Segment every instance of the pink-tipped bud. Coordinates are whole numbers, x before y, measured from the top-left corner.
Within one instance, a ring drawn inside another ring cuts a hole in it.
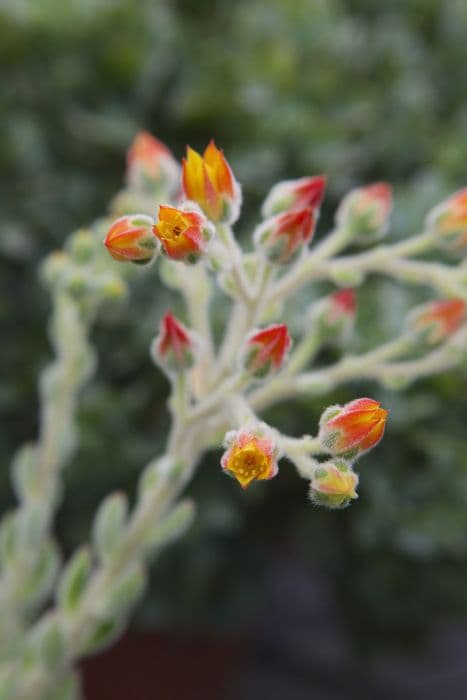
[[[349,288],[339,290],[321,300],[312,307],[310,316],[313,324],[315,324],[316,330],[322,340],[330,343],[342,341],[348,336],[354,325],[356,314],[356,301],[354,289]]]
[[[444,341],[456,331],[457,331],[467,318],[467,303],[460,299],[445,300],[433,301],[415,308],[407,315],[407,325],[409,330],[417,337],[418,341],[430,346],[438,344]]]
[[[439,248],[448,252],[457,254],[461,256],[465,255],[467,248],[467,186],[442,202],[428,213],[426,222],[427,228],[436,234],[436,242]]]
[[[353,190],[343,199],[337,211],[336,220],[338,227],[346,229],[353,242],[360,244],[370,243],[383,237],[387,233],[389,226],[389,219],[392,208],[392,189],[389,184],[382,182]]]
[[[153,229],[154,234],[161,244],[161,250],[169,258],[191,264],[195,263],[206,251],[208,243],[213,233],[212,227],[201,213],[193,211],[186,211],[172,207],[160,205],[158,220]]]
[[[226,450],[221,459],[221,465],[224,472],[238,481],[244,490],[254,481],[268,480],[274,477],[278,472],[277,460],[279,456],[279,452],[271,430],[264,423],[251,426],[246,426],[239,430],[227,433],[224,444]]]
[[[334,509],[340,509],[344,508],[350,504],[351,500],[358,498],[356,490],[359,481],[358,476],[347,462],[341,459],[337,459],[322,463],[317,467],[310,484],[310,499],[317,505],[322,505]]]
[[[388,413],[385,409],[381,408],[380,403],[370,398],[360,398],[341,406],[337,405],[329,407],[322,414],[320,421],[319,439],[324,450],[335,456],[340,456],[347,459],[355,459],[378,444],[383,436]]]
[[[173,192],[179,181],[180,173],[180,167],[167,146],[146,131],[141,131],[136,136],[127,153],[127,170],[126,174],[128,185],[133,188],[145,191],[152,191],[156,188],[164,187],[169,192]]]
[[[264,219],[278,214],[285,211],[304,209],[310,207],[317,215],[324,197],[326,186],[326,177],[322,175],[306,177],[293,180],[282,181],[273,186],[265,200],[262,207],[262,213]]]
[[[112,257],[116,260],[121,262],[125,262],[129,261],[140,264],[144,264],[150,262],[158,252],[159,244],[152,231],[154,221],[149,216],[137,214],[139,215],[124,216],[114,221],[107,234],[104,244]]]
[[[258,331],[253,331],[248,337],[244,347],[242,361],[243,366],[252,376],[262,379],[279,370],[284,363],[291,346],[291,340],[286,324],[274,324],[266,328]]]
[[[315,211],[310,207],[298,210],[288,211],[268,219],[258,226],[253,237],[258,248],[263,251],[268,259],[276,263],[288,263],[294,260],[312,238],[315,229],[316,217]]]
[[[182,371],[190,368],[195,362],[199,347],[198,341],[194,334],[185,327],[182,323],[177,320],[171,312],[167,312],[164,316],[161,321],[158,335],[152,343],[150,352],[153,360],[163,369],[170,374],[175,371]]]

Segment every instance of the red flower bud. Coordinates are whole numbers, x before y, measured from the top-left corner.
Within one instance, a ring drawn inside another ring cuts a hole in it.
[[[272,261],[278,263],[290,263],[311,239],[315,229],[316,215],[311,207],[298,210],[288,211],[266,220],[257,228],[254,235],[256,244],[266,255]]]
[[[428,214],[427,221],[427,228],[436,233],[438,243],[439,247],[450,252],[464,255],[467,248],[467,186],[447,199],[437,206]]]
[[[282,212],[310,207],[317,214],[325,194],[326,182],[326,177],[322,175],[307,177],[279,182],[272,188],[263,204],[262,213],[264,218],[270,217]]]
[[[291,340],[286,324],[275,324],[259,331],[253,331],[247,339],[243,354],[243,365],[246,370],[254,376],[258,378],[263,378],[280,369],[284,362],[291,345]]]
[[[407,318],[407,324],[410,330],[416,335],[418,339],[429,345],[435,345],[444,341],[457,330],[466,319],[467,315],[467,304],[461,299],[450,299],[430,302],[414,309],[410,312]]]
[[[185,211],[172,207],[161,205],[159,209],[159,218],[153,229],[154,235],[160,240],[162,251],[168,258],[194,264],[205,252],[213,231],[203,215],[193,211]]]
[[[153,342],[151,348],[151,355],[154,361],[158,364],[166,371],[170,372],[174,370],[177,371],[188,369],[194,364],[198,348],[198,343],[193,333],[187,329],[184,325],[175,318],[171,312],[167,312],[162,319],[160,324],[159,333]]]
[[[268,480],[274,477],[278,471],[277,459],[278,451],[271,431],[263,423],[257,426],[247,427],[227,433],[224,445],[227,449],[221,460],[221,466],[225,473],[237,479],[244,490],[255,480]]]
[[[392,208],[392,190],[389,184],[381,182],[353,190],[343,199],[337,211],[336,220],[339,227],[347,229],[351,235],[354,242],[365,244],[385,235],[388,231],[389,219]]]
[[[186,198],[197,203],[209,219],[215,222],[223,221],[234,222],[238,217],[241,200],[241,195],[239,186],[235,179],[231,169],[221,150],[217,148],[212,139],[202,155],[187,146],[187,155],[182,164],[182,186]]]
[[[317,325],[317,329],[321,337],[329,341],[342,340],[352,328],[355,320],[356,312],[356,306],[355,293],[353,289],[348,288],[339,290],[318,302],[311,310],[311,320]]]
[[[174,186],[179,180],[180,167],[169,149],[160,141],[145,131],[140,131],[135,138],[127,153],[127,181],[130,186],[140,189],[152,189],[154,185],[161,185],[166,184],[169,191],[173,190]]]
[[[115,221],[110,228],[104,241],[105,246],[110,254],[114,259],[122,262],[129,261],[137,263],[147,263],[152,260],[157,252],[158,246],[158,242],[152,233],[153,221],[150,217],[143,215],[122,216]]]
[[[361,398],[340,406],[332,406],[326,409],[321,417],[319,436],[322,447],[331,454],[349,459],[353,459],[359,456],[379,443],[383,436],[388,413],[385,409],[381,408],[379,402],[369,398]]]

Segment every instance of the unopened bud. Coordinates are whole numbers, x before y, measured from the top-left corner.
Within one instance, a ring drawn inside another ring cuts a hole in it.
[[[430,302],[415,308],[408,314],[406,324],[410,332],[416,337],[418,341],[430,346],[436,345],[444,341],[458,330],[467,317],[467,304],[461,299],[451,299]]]
[[[274,324],[266,328],[258,331],[254,331],[248,336],[243,350],[242,365],[251,375],[257,378],[264,378],[277,371],[281,368],[285,361],[289,350],[291,346],[291,340],[286,324]]]
[[[385,409],[381,408],[380,403],[370,398],[359,398],[342,406],[338,405],[329,407],[323,412],[320,421],[319,439],[323,449],[335,456],[340,456],[346,459],[355,459],[378,444],[383,436],[388,413]]]
[[[96,249],[96,240],[91,231],[84,229],[80,229],[71,236],[67,246],[74,261],[79,264],[86,264],[91,260]]]
[[[179,181],[180,167],[167,146],[146,131],[141,131],[135,138],[127,154],[127,181],[130,188],[147,192],[154,191],[155,188],[163,188],[169,193],[173,192]]]
[[[429,212],[426,222],[427,229],[433,231],[436,235],[436,245],[442,250],[462,256],[465,255],[467,248],[467,187],[465,187],[441,203]]]
[[[336,459],[319,464],[310,483],[310,490],[309,495],[313,503],[335,509],[340,509],[344,508],[350,504],[351,500],[358,498],[356,490],[359,481],[358,476],[352,469],[349,463],[342,459]]]
[[[381,238],[387,233],[389,225],[389,218],[392,208],[392,190],[389,184],[381,182],[351,191],[342,201],[337,211],[336,218],[337,226],[347,231],[352,242],[365,245]]]
[[[264,218],[270,217],[286,211],[304,209],[309,207],[317,214],[321,205],[325,193],[326,185],[326,177],[322,175],[306,177],[293,180],[288,180],[277,183],[271,190],[265,200],[262,207],[262,214]]]
[[[157,253],[159,245],[158,241],[153,232],[153,220],[148,216],[142,215],[122,216],[114,222],[109,230],[105,239],[104,244],[110,254],[115,260],[123,262],[129,261],[140,264],[144,264],[150,262]]]
[[[199,348],[199,344],[195,335],[173,316],[172,312],[167,312],[160,323],[159,334],[152,343],[150,351],[152,359],[165,371],[169,373],[181,371],[188,369],[194,365]]]
[[[354,290],[349,288],[336,291],[332,294],[316,303],[312,308],[310,316],[312,322],[315,326],[317,335],[324,341],[332,343],[344,340],[350,333],[354,325],[356,313],[356,303]]]
[[[271,261],[277,263],[287,263],[292,262],[308,243],[311,239],[315,230],[316,216],[314,211],[310,206],[300,210],[285,212],[268,219],[258,226],[254,235],[256,245],[266,256]]]

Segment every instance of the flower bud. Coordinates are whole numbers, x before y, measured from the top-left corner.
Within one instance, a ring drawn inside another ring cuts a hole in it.
[[[340,456],[347,459],[355,459],[378,444],[383,436],[388,413],[385,409],[381,408],[379,402],[369,398],[361,398],[352,401],[342,406],[338,405],[329,407],[323,412],[320,421],[319,439],[324,450],[335,456]]]
[[[212,139],[202,155],[187,146],[187,154],[182,163],[182,186],[186,199],[196,202],[211,221],[232,223],[238,218],[241,201],[241,193],[240,188],[234,177],[233,173],[221,150],[217,148]]]
[[[312,321],[316,327],[316,331],[321,339],[330,342],[343,340],[350,332],[354,324],[356,313],[356,306],[355,293],[353,289],[348,288],[339,290],[321,300],[312,307],[310,316]]]
[[[351,237],[352,241],[361,244],[370,243],[383,237],[388,231],[390,213],[392,209],[392,188],[386,183],[381,182],[353,190],[343,199],[337,210],[336,220],[338,227],[346,229]]]
[[[91,261],[96,249],[96,240],[91,230],[80,229],[71,236],[67,243],[67,247],[71,256],[76,263],[81,264],[85,264]]]
[[[439,248],[448,252],[464,255],[467,249],[467,186],[441,203],[429,212],[426,222],[427,229],[433,231],[436,235],[436,242]]]
[[[243,489],[247,488],[254,480],[268,480],[276,476],[278,469],[277,460],[279,456],[279,451],[272,432],[265,423],[259,423],[251,426],[247,426],[237,431],[231,431],[226,434],[224,445],[226,450],[221,459],[221,466],[225,473],[237,479]]]
[[[294,260],[298,254],[311,239],[315,230],[316,214],[310,206],[300,210],[288,211],[268,219],[258,226],[253,237],[257,247],[262,250],[268,259],[276,263],[288,263]]]
[[[170,151],[165,145],[146,131],[141,131],[136,136],[127,154],[127,171],[126,176],[129,187],[139,190],[148,191],[153,190],[157,187],[164,187],[168,192],[172,192],[179,181],[180,167]]]
[[[186,211],[168,206],[161,205],[159,209],[159,218],[153,229],[154,235],[160,240],[162,252],[169,258],[191,264],[195,263],[205,253],[209,241],[213,233],[211,225],[207,221],[204,216],[194,211]]]
[[[151,345],[150,354],[155,363],[159,365],[165,371],[169,373],[189,369],[194,364],[198,350],[199,345],[197,339],[194,334],[175,318],[171,312],[167,312],[162,319],[159,328],[159,333]]]
[[[438,344],[444,341],[457,330],[466,319],[467,315],[467,304],[461,299],[450,299],[430,302],[415,308],[408,314],[406,323],[408,328],[416,337],[418,341],[430,346]]]
[[[356,488],[359,480],[357,475],[346,461],[341,459],[336,459],[328,462],[321,463],[316,470],[310,483],[310,499],[317,505],[322,505],[334,509],[342,509],[349,505],[350,501],[357,498]]]
[[[282,212],[310,207],[316,213],[318,212],[325,194],[326,182],[326,177],[322,175],[317,176],[305,177],[293,180],[282,181],[273,186],[265,200],[262,207],[262,213],[264,219],[278,214]]]
[[[154,235],[152,230],[154,221],[148,216],[144,215],[122,216],[115,221],[110,228],[104,241],[105,246],[110,254],[114,259],[122,262],[129,261],[140,264],[144,264],[149,262],[153,259],[157,252],[159,244],[157,239]]]
[[[248,336],[243,350],[242,365],[251,375],[257,378],[264,378],[280,369],[284,363],[291,345],[291,340],[286,324],[274,324],[266,328],[258,331],[254,331]]]

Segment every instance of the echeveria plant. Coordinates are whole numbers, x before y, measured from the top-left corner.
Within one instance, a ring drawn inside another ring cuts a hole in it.
[[[417,378],[453,368],[466,361],[466,264],[453,261],[463,256],[467,246],[467,188],[457,193],[428,213],[422,233],[392,245],[381,242],[389,230],[393,194],[388,183],[373,183],[350,192],[337,208],[335,228],[315,244],[313,238],[326,188],[326,177],[318,175],[277,183],[265,199],[260,220],[246,252],[232,230],[241,210],[241,189],[222,151],[211,141],[202,155],[189,147],[181,169],[167,147],[147,133],[140,133],[128,153],[127,185],[112,202],[110,216],[70,235],[63,251],[50,254],[41,271],[54,299],[50,335],[56,358],[40,377],[41,422],[38,441],[17,451],[12,472],[19,507],[4,517],[0,530],[1,573],[0,578],[0,698],[42,700],[79,698],[81,685],[73,669],[77,660],[108,645],[124,631],[132,607],[144,591],[147,559],[185,531],[194,516],[194,504],[181,495],[207,450],[224,446],[219,468],[245,488],[273,478],[289,463],[306,482],[303,493],[314,505],[343,509],[358,497],[357,460],[381,440],[389,413],[373,397],[358,397],[344,405],[326,405],[325,395],[342,383],[369,377],[392,389],[402,389]],[[96,363],[88,334],[102,306],[126,295],[132,274],[144,274],[147,266],[158,265],[163,284],[180,294],[186,305],[180,320],[168,309],[149,348],[150,359],[164,371],[172,388],[168,406],[173,420],[164,452],[142,469],[137,501],[130,510],[125,493],[113,493],[104,500],[94,518],[91,543],[82,546],[64,565],[52,533],[54,516],[62,496],[60,472],[77,446],[75,412],[80,390],[93,374]],[[438,298],[411,311],[396,338],[356,357],[346,351],[357,309],[355,290],[369,273],[379,273],[407,283],[431,286]],[[261,414],[275,403],[302,395],[323,396],[322,417],[313,435],[291,436],[264,422]],[[312,302],[305,314],[296,304],[296,294],[322,280],[333,282],[336,291]],[[314,361],[322,348],[340,348],[343,358],[325,366]],[[225,327],[213,328],[212,309],[223,296]],[[451,257],[445,263],[417,259],[438,249]],[[302,313],[301,336],[284,321]]]

